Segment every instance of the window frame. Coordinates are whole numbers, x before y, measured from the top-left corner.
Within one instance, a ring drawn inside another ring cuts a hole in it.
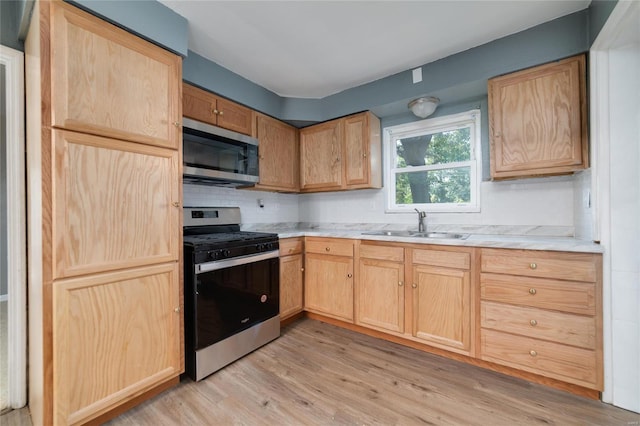
[[[428,212],[444,212],[448,213],[467,212],[480,212],[480,186],[482,178],[481,131],[481,109],[474,109],[465,112],[432,118],[383,128],[384,173],[386,206],[385,213],[415,213],[414,208]],[[462,162],[455,162],[421,166],[409,166],[412,171],[428,171],[466,167],[470,167],[470,203],[419,203],[407,205],[396,204],[396,178],[399,173],[406,172],[408,168],[396,168],[396,141],[403,138],[428,134],[433,134],[459,128],[470,127],[470,160]]]

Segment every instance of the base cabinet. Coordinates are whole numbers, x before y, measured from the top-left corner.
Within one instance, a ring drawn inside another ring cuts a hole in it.
[[[471,276],[471,251],[448,251],[436,249],[413,249],[412,254],[412,307],[413,311],[412,320],[412,336],[429,344],[468,354],[471,352],[472,319]]]
[[[601,256],[592,254],[543,252],[520,250],[483,249],[481,256],[481,342],[480,355],[482,359],[597,390],[603,390],[602,346]]]
[[[286,319],[303,311],[304,305],[304,291],[303,242],[303,238],[290,238],[281,240],[280,241],[280,320]]]
[[[404,333],[405,307],[404,249],[400,247],[391,247],[361,244],[360,248],[359,275],[355,290],[356,324],[384,331],[399,333]]]
[[[316,238],[307,238],[305,242],[305,309],[311,312],[317,313],[352,323],[354,315],[353,304],[354,290],[354,260],[353,256],[354,244],[352,240]]]

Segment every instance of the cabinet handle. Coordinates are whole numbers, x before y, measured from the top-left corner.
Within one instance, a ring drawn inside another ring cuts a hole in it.
[[[412,288],[416,289],[417,288],[417,284],[413,283],[412,286]]]
[[[330,251],[330,247],[326,247],[325,249],[328,253]]]
[[[530,356],[535,357],[537,356],[537,352],[534,350],[532,350],[529,352]]]
[[[302,273],[303,271],[304,273],[304,267],[303,267],[300,269]]]
[[[537,269],[537,264],[535,263],[531,263],[530,266],[531,269],[533,270]]]
[[[172,202],[172,204],[174,207],[178,207],[180,206],[179,202]]]
[[[399,286],[403,286],[403,282],[401,281],[399,281],[398,284]]]
[[[352,278],[353,275],[350,273],[348,274],[347,275],[348,278]]]
[[[219,115],[222,116],[224,114],[222,110],[220,112],[219,110]]]
[[[534,319],[530,320],[531,327],[532,326],[536,326],[538,324],[536,320]]]
[[[219,113],[217,109],[213,109],[213,114],[217,115]]]
[[[531,288],[530,287],[529,292],[531,295],[535,295],[537,292],[535,288]]]
[[[176,307],[175,309],[174,307],[174,312],[177,313],[179,313],[181,309],[179,308],[181,307]]]

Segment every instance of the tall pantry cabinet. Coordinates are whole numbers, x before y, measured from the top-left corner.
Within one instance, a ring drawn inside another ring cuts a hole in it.
[[[79,424],[98,419],[141,397],[178,381],[183,366],[181,314],[181,153],[181,58],[63,2],[41,0],[35,7],[26,44],[27,118],[30,277],[29,286],[30,408],[34,424]]]

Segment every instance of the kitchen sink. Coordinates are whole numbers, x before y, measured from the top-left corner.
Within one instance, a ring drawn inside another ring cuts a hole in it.
[[[469,237],[469,234],[454,233],[440,232],[426,232],[404,231],[372,231],[368,232],[363,232],[362,235],[387,236],[410,237],[424,238],[441,239],[465,239]]]
[[[465,239],[469,237],[469,234],[454,233],[436,232],[416,232],[409,235],[412,237],[428,238],[441,239]]]
[[[411,237],[416,232],[412,231],[372,231],[368,232],[363,232],[362,235],[388,236],[390,236]]]

